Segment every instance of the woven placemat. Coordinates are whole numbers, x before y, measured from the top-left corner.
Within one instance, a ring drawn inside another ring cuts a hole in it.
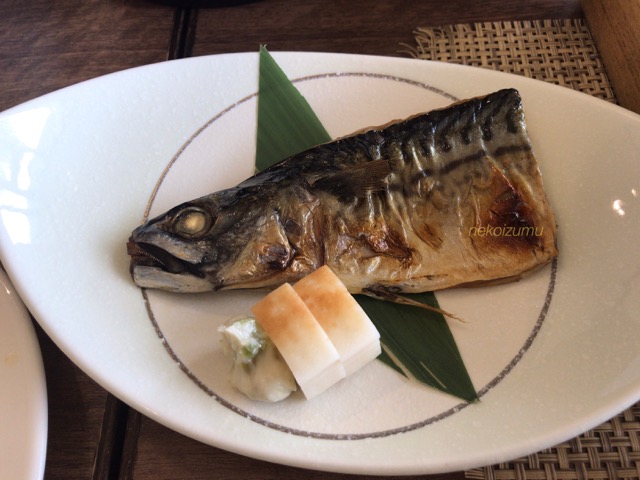
[[[530,455],[504,463],[466,471],[465,478],[475,480],[513,480],[583,480],[636,479],[640,478],[640,404],[636,404],[607,422],[571,440]]]
[[[450,25],[432,28],[418,28],[415,32],[416,46],[408,46],[409,52],[414,57],[486,68],[517,74],[550,82],[575,89],[615,103],[613,90],[586,23],[582,20],[542,20],[540,21],[502,22]]]
[[[415,32],[416,45],[407,45],[408,53],[417,58],[469,65],[518,74],[572,88],[615,103],[615,96],[605,70],[587,26],[583,20],[545,20],[541,21],[498,22],[443,26],[435,28],[418,28]],[[508,462],[466,471],[464,476],[471,480],[571,480],[640,479],[640,402],[607,422],[571,440],[534,454]]]

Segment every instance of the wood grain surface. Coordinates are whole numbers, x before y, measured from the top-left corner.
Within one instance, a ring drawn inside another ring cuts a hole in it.
[[[143,2],[80,0],[51,1],[47,0],[3,0],[0,4],[0,71],[2,75],[0,95],[0,111],[47,93],[79,82],[124,69],[166,60],[174,27],[174,9]]]
[[[260,0],[238,8],[199,10],[194,42],[191,52],[194,56],[227,52],[255,51],[260,44],[266,44],[273,51],[316,51],[394,56],[403,56],[402,43],[413,43],[413,30],[417,27],[481,21],[541,19],[550,18],[578,18],[582,16],[579,0],[487,0],[481,1],[459,0],[370,1],[364,0],[309,0],[296,3],[294,8],[289,0]]]
[[[87,478],[93,476],[93,464],[97,454],[105,405],[108,394],[87,376],[59,350],[36,324],[37,332],[43,357],[47,382],[49,417],[49,434],[47,447],[46,478]]]
[[[624,107],[634,111],[640,114],[640,0],[583,0],[582,4],[587,22],[596,43],[610,79],[619,104]]]

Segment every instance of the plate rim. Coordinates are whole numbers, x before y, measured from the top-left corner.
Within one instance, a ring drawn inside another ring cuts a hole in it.
[[[16,291],[7,273],[0,266],[0,288],[1,304],[10,306],[3,313],[3,318],[0,324],[0,331],[7,330],[11,331],[13,339],[17,341],[16,346],[20,352],[16,361],[21,363],[24,377],[30,385],[32,405],[29,413],[37,422],[30,427],[29,436],[31,440],[29,451],[24,453],[28,460],[22,457],[23,475],[29,474],[27,478],[43,478],[45,469],[48,439],[48,400],[45,371],[41,350],[36,331],[26,308]],[[4,469],[6,465],[0,465],[0,474]],[[3,433],[10,433],[4,428]]]

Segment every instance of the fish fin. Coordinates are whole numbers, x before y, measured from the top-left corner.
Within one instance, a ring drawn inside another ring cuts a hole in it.
[[[389,161],[385,159],[380,159],[367,162],[363,162],[336,172],[330,173],[316,180],[312,185],[313,189],[326,191],[342,198],[360,198],[370,193],[374,193],[384,190],[387,186],[387,178],[391,172]]]
[[[434,307],[426,303],[417,301],[397,293],[385,289],[367,288],[362,290],[362,293],[378,300],[388,301],[399,304],[412,306],[429,310],[459,321],[464,322],[464,320],[444,310],[437,307]]]

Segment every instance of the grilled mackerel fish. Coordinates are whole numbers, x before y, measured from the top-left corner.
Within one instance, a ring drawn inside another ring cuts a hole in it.
[[[182,204],[136,228],[127,243],[133,280],[141,287],[187,292],[247,288],[271,288],[299,279],[323,265],[329,265],[351,292],[385,296],[513,280],[551,261],[557,255],[555,219],[543,189],[541,175],[527,134],[521,97],[515,89],[506,89],[378,128],[368,130],[298,153],[232,187]]]

